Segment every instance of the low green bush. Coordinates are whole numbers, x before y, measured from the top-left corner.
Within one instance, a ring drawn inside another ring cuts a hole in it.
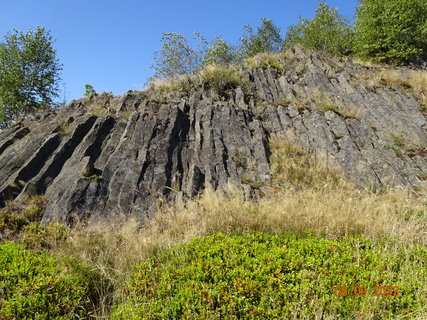
[[[427,249],[418,247],[399,249],[395,246],[390,249],[389,242],[375,244],[363,238],[355,237],[334,241],[309,235],[304,236],[251,233],[243,235],[229,236],[218,234],[193,240],[189,243],[169,250],[137,265],[131,282],[125,292],[126,299],[114,307],[112,319],[246,319],[335,318],[386,319],[404,314],[416,317],[425,307],[419,299],[426,294],[426,278]],[[376,286],[393,287],[385,296],[374,296],[379,292]],[[358,287],[367,287],[367,294],[363,297]],[[347,287],[346,296],[341,296],[343,286]]]
[[[21,246],[11,242],[0,243],[0,319],[82,319],[88,315],[92,305],[90,295],[91,287],[85,276],[86,272],[85,268],[74,261],[58,260],[45,253],[30,251]]]

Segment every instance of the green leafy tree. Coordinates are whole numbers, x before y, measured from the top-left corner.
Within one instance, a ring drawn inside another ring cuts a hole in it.
[[[263,18],[262,23],[257,29],[256,34],[254,31],[249,25],[244,26],[244,33],[240,40],[240,55],[243,59],[254,56],[260,53],[273,53],[280,52],[283,48],[283,42],[282,38],[280,34],[280,28],[274,25],[272,20]]]
[[[0,128],[4,128],[10,125],[15,117],[22,117],[42,109],[50,108],[54,106],[54,98],[58,97],[61,65],[56,56],[56,51],[53,47],[53,39],[49,31],[42,27],[38,27],[34,30],[30,30],[26,33],[16,30],[7,34],[4,38],[4,42],[0,43]]]
[[[300,44],[309,48],[337,53],[348,54],[352,49],[353,30],[347,19],[339,14],[337,9],[329,7],[325,1],[320,1],[318,6],[315,10],[315,17],[312,19],[306,19],[299,17],[299,23],[296,25],[290,26],[285,37],[285,47],[287,48],[296,44]]]
[[[93,86],[89,84],[86,84],[85,87],[85,91],[84,96],[88,97],[94,94],[98,94],[97,93]]]
[[[229,44],[223,39],[218,35],[210,44],[206,49],[204,53],[203,62],[204,65],[214,64],[227,65],[236,61],[236,51],[235,47]]]
[[[373,58],[379,61],[398,63],[405,62],[415,58],[427,58],[427,0],[359,0],[361,6],[357,9],[356,24],[356,49],[359,55],[369,58]]]
[[[185,75],[192,74],[200,65],[201,58],[199,53],[194,49],[191,46],[188,39],[179,33],[163,33],[161,41],[162,45],[161,50],[154,53],[154,64],[150,67],[154,70],[154,74],[152,78],[170,78],[177,75]],[[198,33],[194,34],[203,42],[204,40]]]

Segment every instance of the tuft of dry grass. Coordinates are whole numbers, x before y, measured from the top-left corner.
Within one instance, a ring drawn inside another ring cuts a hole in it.
[[[427,88],[427,71],[415,70],[411,70],[385,69],[379,73],[384,81],[388,81],[393,83],[397,83],[407,87],[410,87],[417,90],[421,92],[426,92]]]
[[[159,93],[165,93],[175,91],[189,91],[192,86],[195,78],[188,75],[178,75],[174,77],[169,79],[155,79],[149,84],[148,89]]]
[[[345,118],[353,118],[358,120],[362,119],[363,112],[362,108],[358,106],[353,103],[346,103],[339,101],[334,97],[323,93],[319,93],[312,98],[316,106],[317,110],[324,113],[328,111],[332,111],[336,113]]]
[[[424,111],[427,111],[427,71],[415,70],[399,70],[385,69],[380,72],[381,79],[386,83],[393,84],[397,84],[407,89],[411,90],[418,100]]]
[[[213,64],[202,67],[195,75],[182,75],[167,79],[154,79],[149,87],[153,92],[162,94],[174,91],[180,91],[189,92],[194,86],[206,86],[210,89],[212,89],[218,93],[223,93],[229,89],[232,89],[241,86],[246,88],[248,85],[243,76],[236,67],[228,65]]]
[[[285,69],[284,61],[286,57],[284,53],[262,53],[246,59],[245,58],[244,65],[251,69],[266,69],[270,67],[284,73]]]
[[[204,66],[198,73],[197,76],[197,80],[198,84],[202,86],[206,85],[218,93],[223,93],[228,90],[235,88],[239,86],[244,87],[249,87],[243,76],[235,67],[231,66],[216,64]]]

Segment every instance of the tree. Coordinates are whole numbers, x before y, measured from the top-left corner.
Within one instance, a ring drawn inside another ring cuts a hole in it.
[[[240,40],[240,55],[243,59],[254,56],[260,53],[275,53],[280,52],[283,48],[283,41],[280,34],[280,28],[274,25],[271,19],[266,19],[262,18],[262,24],[258,28],[255,34],[253,30],[249,25],[244,26],[244,33]]]
[[[218,35],[210,44],[206,49],[204,53],[203,62],[204,65],[214,64],[227,65],[234,62],[236,59],[236,51],[234,46],[230,45]]]
[[[179,33],[163,33],[161,41],[162,42],[162,46],[161,50],[154,53],[154,57],[155,63],[150,67],[154,70],[154,74],[152,78],[170,78],[177,75],[184,75],[193,74],[200,65],[200,54],[190,46],[188,39]],[[199,36],[199,39],[205,40],[197,32],[195,37]]]
[[[315,10],[315,17],[312,19],[306,19],[299,17],[299,23],[296,25],[290,26],[285,37],[285,47],[288,48],[298,43],[309,48],[331,52],[344,54],[348,54],[352,49],[353,30],[346,18],[339,15],[337,8],[330,8],[325,1],[320,1],[318,6]]]
[[[54,106],[53,99],[58,97],[61,65],[56,57],[56,51],[53,47],[53,39],[49,31],[42,27],[37,27],[35,30],[31,29],[26,33],[17,30],[7,33],[4,38],[4,42],[0,43],[0,128],[4,128],[10,125],[15,117],[22,117],[42,109],[50,108]]]
[[[412,59],[417,58],[427,58],[427,0],[359,0],[360,5],[356,12],[356,49],[359,55],[380,61],[398,63],[407,62]]]
[[[92,95],[97,94],[97,93],[93,86],[89,84],[86,84],[85,87],[85,91],[84,96],[86,97],[90,97]]]

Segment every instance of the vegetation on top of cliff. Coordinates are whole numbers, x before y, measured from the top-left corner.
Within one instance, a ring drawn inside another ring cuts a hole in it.
[[[424,0],[366,0],[360,1],[360,5],[356,12],[355,31],[355,50],[359,56],[370,58],[383,62],[394,63],[399,63],[418,60],[417,59],[427,59],[427,2]]]
[[[339,15],[337,8],[330,8],[325,1],[320,1],[318,6],[315,11],[316,13],[313,19],[305,19],[299,16],[299,21],[297,25],[290,26],[287,32],[284,42],[286,49],[296,44],[300,44],[308,48],[343,54],[350,54],[353,50],[353,30],[347,18]]]
[[[56,56],[56,51],[53,47],[53,39],[49,31],[38,26],[36,30],[30,30],[26,33],[16,30],[7,34],[5,37],[4,42],[0,43],[0,130],[10,125],[16,117],[22,117],[40,110],[54,107],[54,100],[58,95],[58,84],[60,79],[59,74],[62,68]]]
[[[313,19],[299,18],[299,22],[289,27],[283,39],[280,28],[270,19],[261,18],[261,23],[255,30],[249,25],[244,26],[242,35],[236,44],[230,44],[219,36],[210,41],[205,38],[199,33],[195,33],[196,46],[192,46],[186,37],[178,33],[163,33],[161,50],[154,53],[153,76],[150,80],[156,83],[151,87],[182,87],[182,83],[177,83],[176,79],[184,75],[213,74],[203,69],[210,65],[231,67],[236,64],[243,64],[255,67],[270,67],[283,70],[283,64],[271,54],[283,52],[284,48],[299,44],[312,49],[353,56],[363,59],[398,64],[412,62],[419,63],[427,58],[427,4],[422,0],[371,0],[361,1],[353,25],[334,8],[329,7],[325,0],[320,0]],[[58,85],[61,66],[57,59],[50,32],[43,28],[38,28],[25,33],[16,30],[5,37],[5,41],[0,44],[0,129],[8,127],[16,117],[24,117],[39,110],[54,107],[53,99],[58,96]],[[228,87],[239,86],[238,75],[223,71],[216,73],[218,80],[208,81],[214,89],[221,93]],[[158,80],[171,80],[171,85],[157,86]],[[94,94],[93,87],[86,90],[85,95]],[[228,78],[230,83],[224,83]]]
[[[211,64],[229,67],[236,70],[235,65],[242,64],[251,68],[262,68],[271,67],[284,72],[284,62],[283,50],[298,44],[311,49],[325,51],[330,53],[357,57],[359,59],[399,64],[418,61],[427,58],[427,27],[425,23],[427,15],[427,5],[421,1],[396,0],[362,1],[357,11],[355,24],[351,25],[347,18],[340,15],[337,9],[329,7],[326,2],[322,0],[316,9],[315,16],[311,19],[299,18],[298,24],[289,27],[283,40],[279,29],[270,19],[261,19],[262,23],[255,31],[249,26],[244,26],[244,32],[237,44],[230,44],[218,36],[215,40],[210,42],[198,33],[195,33],[199,43],[194,49],[186,37],[178,33],[164,33],[162,40],[162,49],[155,53],[155,62],[152,66],[154,73],[151,88],[183,88],[182,76],[191,76],[199,74]],[[158,86],[159,81],[165,80],[169,81],[169,85]],[[224,80],[223,73],[217,73],[220,83]],[[197,80],[189,83],[198,85]]]

